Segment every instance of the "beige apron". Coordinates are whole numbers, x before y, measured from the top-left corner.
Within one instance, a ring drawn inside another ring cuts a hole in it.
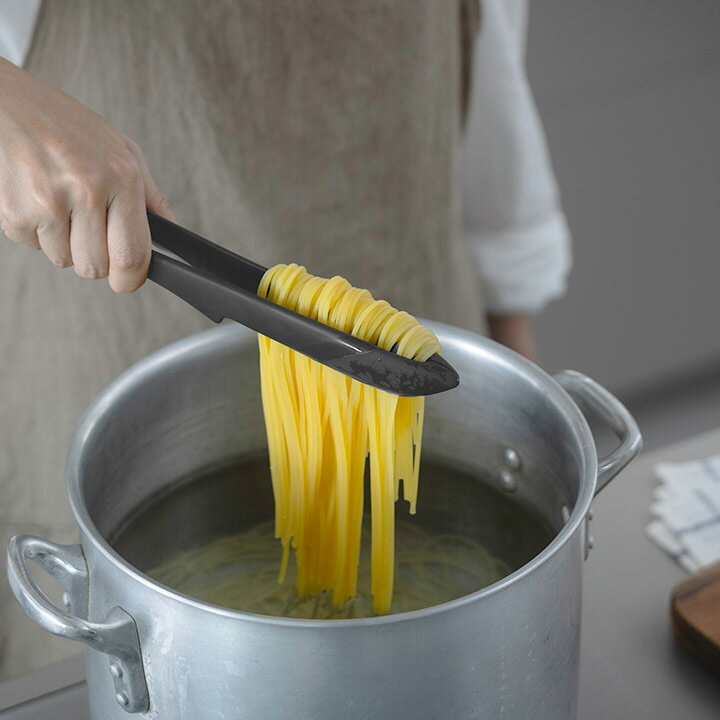
[[[460,120],[460,3],[431,0],[217,0],[201,3],[170,0],[65,0],[44,4],[28,62],[29,70],[98,111],[142,146],[152,172],[182,224],[261,263],[297,261],[318,275],[341,275],[411,313],[481,331],[482,313],[472,262],[457,230],[456,158]],[[66,497],[62,468],[71,434],[84,408],[104,386],[135,361],[168,343],[212,324],[183,302],[150,283],[131,296],[115,296],[104,282],[83,280],[2,238],[0,242],[0,396],[0,544],[15,532],[33,532],[61,542],[73,542],[77,534]],[[0,677],[16,674],[79,650],[73,643],[52,639],[23,617],[10,598],[6,583],[0,583]]]

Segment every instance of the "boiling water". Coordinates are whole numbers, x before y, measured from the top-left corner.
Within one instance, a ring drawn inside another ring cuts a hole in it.
[[[357,596],[341,608],[333,608],[328,592],[309,598],[296,597],[292,564],[282,585],[278,581],[281,547],[273,535],[273,503],[267,456],[254,456],[217,470],[178,482],[133,513],[123,523],[112,544],[125,559],[152,578],[184,594],[216,605],[267,615],[309,618],[343,618],[371,616],[369,549],[369,517],[365,518]],[[547,545],[554,534],[538,516],[497,489],[464,472],[426,461],[421,468],[417,515],[409,516],[407,503],[398,501],[396,511],[395,591],[391,613],[404,612],[452,600],[485,587],[524,565]]]

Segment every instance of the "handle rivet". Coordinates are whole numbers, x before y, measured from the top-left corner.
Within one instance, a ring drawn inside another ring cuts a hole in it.
[[[65,607],[69,609],[71,604],[71,597],[69,593],[65,591],[62,595],[62,603],[63,603]]]
[[[123,707],[127,706],[129,704],[129,700],[128,696],[125,692],[121,691],[115,694],[115,698],[118,704]]]
[[[594,518],[594,511],[591,509],[589,509],[587,515],[587,517],[589,520],[593,520]]]
[[[520,458],[517,452],[512,448],[506,448],[504,452],[504,459],[507,466],[512,470],[517,470],[520,468],[521,464]]]
[[[588,550],[593,548],[595,544],[594,537],[590,535],[587,539],[587,546]]]
[[[517,481],[514,475],[507,469],[502,469],[499,474],[499,481],[502,488],[507,492],[514,492],[517,487]]]
[[[111,674],[114,678],[118,679],[122,678],[123,674],[122,667],[118,664],[113,662],[110,666],[110,670]]]

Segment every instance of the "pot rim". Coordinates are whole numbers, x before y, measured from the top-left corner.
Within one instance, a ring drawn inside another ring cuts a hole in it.
[[[126,370],[98,395],[82,416],[71,443],[66,465],[66,477],[70,504],[83,536],[88,538],[107,560],[133,580],[177,602],[220,616],[271,625],[313,628],[343,628],[380,625],[415,620],[452,611],[499,592],[516,583],[549,561],[569,541],[585,518],[594,496],[597,479],[597,456],[593,435],[581,410],[555,379],[529,360],[508,348],[480,335],[444,323],[418,319],[442,336],[447,328],[453,336],[440,339],[446,348],[456,344],[480,357],[490,355],[518,368],[569,417],[571,429],[581,450],[585,468],[580,484],[578,496],[568,520],[543,550],[518,569],[494,583],[474,592],[444,603],[413,611],[366,618],[318,620],[269,616],[226,608],[193,598],[156,581],[129,563],[113,549],[94,524],[80,491],[80,465],[85,443],[104,414],[140,379],[165,367],[167,363],[187,354],[204,350],[209,345],[219,347],[233,345],[237,336],[253,332],[235,323],[196,333],[173,343],[151,354]]]

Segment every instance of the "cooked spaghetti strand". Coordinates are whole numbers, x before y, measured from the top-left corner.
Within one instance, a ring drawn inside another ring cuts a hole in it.
[[[391,607],[394,578],[394,502],[398,498],[400,481],[413,514],[416,506],[424,398],[401,398],[355,381],[263,336],[259,338],[262,395],[276,509],[275,533],[282,543],[281,581],[285,578],[291,546],[295,550],[297,594],[300,598],[329,589],[334,606],[340,607],[357,594],[366,456],[369,456],[371,512],[371,584],[374,612],[387,613]],[[311,276],[302,266],[293,264],[270,267],[260,283],[259,295],[295,311],[404,356],[423,361],[441,349],[435,335],[407,313],[397,310],[384,300],[375,300],[367,290],[355,288],[340,276],[327,279]]]

